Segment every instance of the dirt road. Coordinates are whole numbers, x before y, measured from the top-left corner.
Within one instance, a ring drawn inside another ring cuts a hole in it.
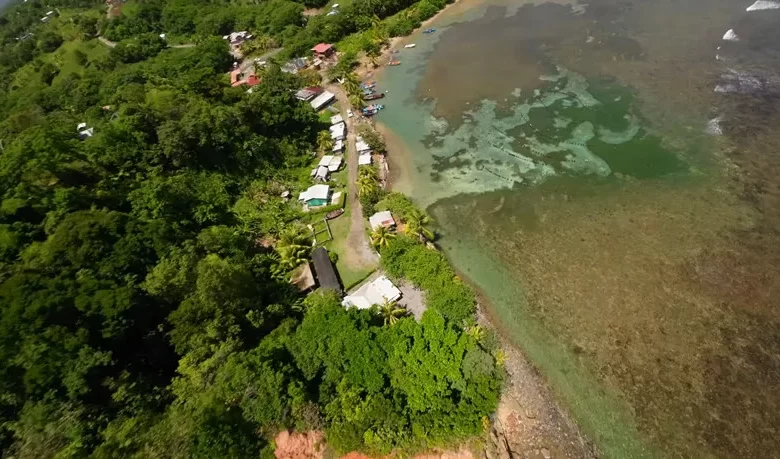
[[[348,249],[345,254],[345,261],[351,268],[371,268],[376,266],[378,262],[377,255],[370,245],[365,228],[365,219],[361,205],[357,195],[356,183],[358,176],[358,157],[356,146],[354,118],[348,118],[346,111],[350,107],[347,95],[341,86],[332,83],[326,89],[336,95],[336,98],[347,127],[346,150],[346,159],[348,170],[348,182],[347,205],[350,210],[350,229],[347,243]]]

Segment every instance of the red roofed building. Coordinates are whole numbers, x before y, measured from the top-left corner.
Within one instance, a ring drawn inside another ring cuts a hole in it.
[[[246,84],[250,86],[254,86],[260,83],[261,82],[260,78],[255,75],[256,74],[251,74],[246,81]]]
[[[315,56],[322,58],[326,58],[330,56],[335,52],[335,47],[331,44],[319,43],[311,49]]]

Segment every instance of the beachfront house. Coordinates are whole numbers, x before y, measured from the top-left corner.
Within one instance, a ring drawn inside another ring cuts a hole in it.
[[[356,139],[356,148],[359,154],[363,155],[364,154],[369,154],[373,153],[371,148],[364,140],[361,136],[357,136]]]
[[[370,165],[372,162],[372,150],[370,147],[361,136],[356,136],[356,148],[359,154],[358,159],[358,165]]]
[[[393,302],[399,300],[402,295],[400,290],[384,275],[374,280],[363,284],[353,293],[343,298],[342,305],[348,308],[353,307],[360,309],[368,309],[375,305],[381,305],[386,302]]]
[[[320,44],[315,45],[311,50],[316,58],[325,59],[331,56],[335,53],[335,49],[334,45],[330,44],[322,43],[318,43]]]
[[[335,95],[328,91],[324,91],[311,101],[310,104],[315,111],[318,111],[325,107],[329,104],[335,99]]]
[[[317,281],[321,290],[332,290],[341,295],[342,291],[337,272],[331,261],[327,250],[322,247],[317,247],[312,253],[312,262]]]
[[[329,203],[329,198],[331,190],[329,186],[324,184],[310,186],[307,190],[301,192],[298,199],[308,207],[316,207],[326,205]]]
[[[380,227],[391,228],[395,227],[396,224],[394,220],[390,211],[381,211],[376,213],[369,217],[369,222],[373,231]]]

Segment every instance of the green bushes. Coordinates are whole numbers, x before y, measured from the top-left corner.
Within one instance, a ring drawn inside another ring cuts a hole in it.
[[[432,309],[437,311],[450,321],[459,325],[471,318],[475,311],[476,300],[473,291],[459,279],[447,260],[440,252],[428,248],[415,240],[408,237],[398,237],[381,250],[383,268],[393,277],[408,279],[416,286],[424,290],[426,295],[426,304]]]

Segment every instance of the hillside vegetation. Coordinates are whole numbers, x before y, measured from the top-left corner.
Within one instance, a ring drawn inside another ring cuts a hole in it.
[[[408,317],[387,326],[378,310],[345,310],[337,298],[317,293],[304,297],[288,283],[291,267],[267,241],[284,241],[303,219],[299,206],[280,198],[281,191],[301,191],[322,124],[309,105],[293,98],[302,82],[271,65],[252,94],[229,86],[227,75],[233,61],[225,41],[212,34],[243,25],[215,26],[223,16],[253,21],[247,25],[286,41],[311,32],[282,17],[302,10],[303,5],[283,0],[257,5],[175,1],[128,4],[131,15],[106,22],[104,6],[90,1],[57,1],[48,6],[33,0],[10,7],[0,19],[0,232],[0,446],[3,456],[22,458],[71,457],[185,457],[224,458],[257,457],[272,452],[271,437],[281,429],[321,429],[337,451],[359,450],[370,453],[421,450],[481,434],[497,402],[502,371],[494,340],[473,324],[474,294],[450,271],[445,259],[416,240],[400,237],[386,248],[393,275],[408,276],[436,299],[420,322]],[[157,34],[162,30],[173,32],[198,35],[195,48],[171,49]],[[438,273],[404,272],[415,263],[408,257],[418,257]],[[94,37],[99,30],[121,42],[114,49],[101,46]],[[83,122],[95,135],[81,140],[76,128]],[[51,8],[57,8],[57,16],[45,24],[39,19]]]

